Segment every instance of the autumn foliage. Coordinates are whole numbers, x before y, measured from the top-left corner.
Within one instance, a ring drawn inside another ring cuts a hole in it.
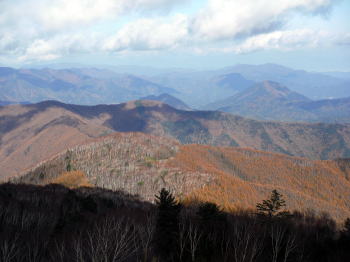
[[[215,203],[221,206],[225,211],[234,211],[242,209],[255,209],[256,204],[267,196],[275,188],[281,193],[289,204],[290,209],[305,212],[313,210],[319,215],[326,211],[339,222],[350,216],[350,167],[349,160],[314,160],[248,149],[228,147],[216,147],[204,145],[182,145],[171,139],[147,135],[140,133],[122,133],[100,138],[90,143],[72,148],[47,161],[40,164],[15,181],[34,184],[61,183],[68,186],[74,186],[80,183],[115,190],[124,190],[132,194],[136,194],[149,201],[154,201],[154,193],[165,187],[171,190],[177,198],[187,204],[198,201]],[[67,168],[78,171],[82,173],[67,173]],[[86,181],[81,174],[85,174]]]

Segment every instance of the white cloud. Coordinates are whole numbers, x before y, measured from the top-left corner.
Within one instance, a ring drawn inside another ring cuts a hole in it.
[[[101,19],[115,18],[119,16],[138,11],[167,8],[178,3],[187,2],[191,0],[19,0],[15,1],[9,0],[0,2],[0,25],[11,25],[15,27],[29,25],[34,25],[38,31],[61,30],[59,29],[67,30],[67,27],[78,26],[89,24]]]
[[[110,38],[104,43],[103,48],[108,51],[118,51],[127,49],[136,50],[156,50],[174,47],[185,40],[188,36],[188,20],[186,16],[182,15],[177,15],[167,22],[161,19],[140,19],[127,25]]]
[[[350,33],[346,33],[342,35],[337,37],[336,44],[340,45],[349,46],[350,44]]]
[[[313,14],[330,7],[336,0],[208,0],[204,8],[191,16],[182,14],[175,15],[158,11],[167,10],[180,3],[184,4],[194,0],[0,0],[0,56],[16,57],[20,61],[47,60],[71,54],[107,52],[119,52],[139,50],[159,50],[180,48],[202,53],[212,50],[241,53],[265,49],[281,49],[286,50],[306,46],[315,46],[327,41],[334,43],[349,43],[348,38],[344,40],[341,36],[331,39],[324,38],[319,31],[317,35],[309,30],[287,30],[283,21],[294,12]],[[118,30],[111,33],[112,21],[117,23],[122,16],[131,20]],[[110,29],[100,33],[96,32],[100,22],[108,24]],[[218,49],[219,44],[228,43],[227,47]]]
[[[82,53],[93,52],[97,50],[99,46],[99,40],[100,36],[95,35],[91,35],[88,42],[84,34],[63,34],[47,39],[37,39],[24,50],[22,55],[18,56],[20,61],[43,60],[52,60],[60,57],[65,55]]]
[[[227,39],[247,35],[253,35],[265,32],[269,32],[283,25],[285,17],[291,12],[296,11],[310,13],[319,12],[319,10],[329,7],[335,1],[329,0],[209,0],[208,4],[194,19],[192,28],[195,34],[200,38],[209,39]]]
[[[54,59],[70,52],[75,53],[100,50],[98,46],[93,46],[90,42],[96,43],[96,32],[91,28],[100,22],[109,21],[116,21],[120,18],[131,13],[144,12],[155,10],[168,10],[173,6],[178,4],[187,2],[192,0],[15,0],[0,0],[0,54],[10,56],[15,55],[20,61],[31,60]],[[157,37],[155,36],[147,43],[151,47],[161,46],[166,44],[166,40],[160,37],[157,45]],[[171,31],[171,26],[164,25],[157,30],[166,38],[165,31],[168,26]],[[102,45],[106,37],[99,33],[99,44]],[[148,32],[153,27],[158,25],[148,22]],[[136,39],[130,39],[130,44],[135,43]]]
[[[325,40],[333,37],[330,33],[321,31],[316,31],[305,29],[301,29],[299,30],[277,31],[269,33],[253,36],[247,39],[242,43],[236,46],[229,48],[224,50],[228,52],[232,51],[236,53],[245,53],[252,52],[260,50],[269,50],[273,49],[286,50],[292,50],[300,48],[311,47],[317,47],[325,44]]]

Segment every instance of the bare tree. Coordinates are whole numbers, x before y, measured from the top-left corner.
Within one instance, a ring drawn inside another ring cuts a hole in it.
[[[278,258],[279,255],[282,248],[283,243],[283,239],[285,235],[286,231],[286,228],[282,225],[278,223],[276,223],[272,225],[270,229],[270,233],[272,252],[272,262],[277,262]]]
[[[155,228],[155,215],[152,213],[147,216],[147,220],[145,225],[139,226],[138,225],[138,230],[140,238],[140,244],[142,248],[143,252],[143,261],[146,262],[148,261],[149,254],[151,250],[151,244]]]
[[[0,240],[0,261],[7,262],[15,261],[15,259],[19,252],[19,246],[18,244],[19,236],[20,235],[16,234],[11,237],[8,236],[3,238],[4,239]]]
[[[79,262],[84,262],[84,250],[82,241],[82,237],[80,234],[74,242],[74,261]]]
[[[222,234],[223,237],[221,239],[221,252],[223,257],[223,261],[225,262],[229,261],[230,252],[232,248],[232,242],[230,234],[229,234],[226,229]]]
[[[289,233],[286,238],[285,252],[284,255],[284,262],[287,262],[289,256],[291,252],[292,252],[298,247],[296,239],[297,239],[297,236],[295,232],[289,232]]]
[[[188,242],[188,233],[186,223],[184,220],[179,223],[179,231],[178,238],[179,244],[178,242],[179,250],[179,260],[182,261],[185,249]]]
[[[133,226],[127,222],[123,220],[116,220],[113,218],[107,218],[103,220],[103,222],[95,225],[93,231],[88,232],[88,244],[89,256],[92,262],[110,262],[108,261],[119,262],[126,260],[137,252],[139,247],[139,243],[137,234]]]
[[[188,226],[188,233],[189,247],[191,255],[192,262],[196,261],[195,260],[196,251],[197,251],[202,235],[198,226],[191,222],[190,222]]]
[[[255,221],[251,222],[243,221],[235,221],[233,225],[232,244],[234,252],[234,257],[236,262],[250,262],[255,261],[258,255],[261,248],[262,240],[255,235]]]
[[[56,239],[54,246],[55,244],[55,251],[50,253],[50,259],[51,261],[64,262],[66,261],[66,246],[64,241],[58,242]],[[76,248],[73,249],[76,250]],[[74,260],[77,261],[79,260]],[[75,243],[74,244],[75,246]]]

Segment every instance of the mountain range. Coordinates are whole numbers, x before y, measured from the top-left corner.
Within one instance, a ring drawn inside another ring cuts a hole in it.
[[[165,87],[133,75],[120,74],[107,70],[102,70],[89,68],[56,70],[50,69],[22,69],[18,70],[10,68],[1,67],[0,70],[0,100],[18,102],[22,101],[37,102],[50,99],[62,101],[69,103],[89,104],[110,103],[118,103],[135,99],[152,94],[157,95],[164,93],[174,94],[178,92],[173,89]]]
[[[22,101],[35,102],[47,100],[55,100],[67,103],[85,104],[89,105],[117,103],[128,101],[151,95],[157,96],[164,93],[168,93],[184,101],[190,108],[201,108],[207,104],[226,99],[239,93],[259,82],[266,81],[273,81],[287,87],[292,91],[296,92],[313,100],[322,100],[332,98],[341,98],[350,97],[350,79],[345,72],[317,73],[297,70],[274,64],[252,65],[239,64],[235,66],[214,70],[161,69],[136,67],[118,67],[106,66],[102,68],[93,68],[75,67],[68,69],[57,69],[43,68],[31,69],[27,68],[21,69],[16,69],[5,67],[0,67],[0,100],[18,102]]]
[[[329,99],[314,101],[275,82],[265,81],[256,84],[226,99],[209,104],[202,108],[209,110],[217,110],[231,113],[251,118],[263,120],[293,121],[316,122],[343,122],[350,123],[350,98],[333,99]]]
[[[218,111],[188,111],[178,110],[166,104],[156,101],[144,100],[137,100],[117,105],[108,105],[86,106],[66,104],[55,101],[47,101],[35,104],[25,105],[11,105],[0,108],[0,174],[5,178],[20,174],[26,169],[72,146],[87,142],[91,139],[107,135],[114,132],[141,132],[175,139],[184,144],[205,144],[218,146],[247,147],[254,149],[280,153],[314,159],[330,159],[350,157],[350,124],[302,123],[290,123],[259,121],[245,118]]]
[[[350,79],[345,72],[321,73],[309,72],[302,70],[296,70],[283,66],[275,64],[249,65],[245,64],[240,64],[216,70],[206,71],[168,72],[157,75],[153,75],[149,79],[155,82],[177,90],[181,93],[177,96],[192,107],[201,107],[207,104],[230,97],[257,82],[268,81],[277,82],[293,91],[305,96],[313,100],[350,97]],[[222,87],[220,79],[231,75],[237,76],[234,78],[226,77],[229,81]]]

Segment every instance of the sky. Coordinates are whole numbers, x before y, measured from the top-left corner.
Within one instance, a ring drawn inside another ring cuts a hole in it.
[[[203,69],[219,68],[239,63],[252,64],[275,63],[295,68],[313,71],[350,71],[350,0],[344,0],[0,0],[0,65],[16,67],[63,63],[70,63],[93,66],[104,65],[130,65]]]

